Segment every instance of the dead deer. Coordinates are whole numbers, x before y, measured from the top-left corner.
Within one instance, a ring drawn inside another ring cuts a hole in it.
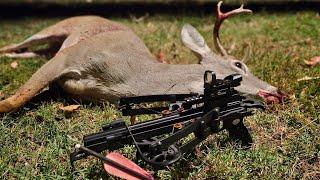
[[[244,63],[229,55],[220,43],[219,30],[223,21],[231,16],[242,13],[251,13],[251,10],[242,7],[226,13],[220,11],[221,1],[217,6],[217,15],[213,33],[215,49],[222,55],[215,54],[207,45],[204,39],[196,29],[188,24],[183,26],[181,34],[183,44],[194,52],[199,58],[199,64],[177,65],[160,63],[151,53],[139,37],[127,26],[96,16],[87,16],[75,17],[64,20],[43,30],[20,43],[7,46],[0,49],[0,55],[12,57],[29,57],[36,56],[49,51],[31,51],[31,47],[46,43],[50,45],[48,50],[53,50],[60,46],[53,58],[41,67],[14,95],[0,102],[0,112],[4,113],[18,109],[31,99],[52,82],[57,82],[68,94],[89,100],[108,101],[115,104],[120,97],[127,96],[178,93],[203,93],[203,75],[206,70],[212,70],[216,73],[218,78],[223,78],[229,74],[238,73],[243,76],[243,81],[238,90],[243,93],[260,96],[269,101],[278,102],[282,100],[282,95],[277,88],[255,77]]]

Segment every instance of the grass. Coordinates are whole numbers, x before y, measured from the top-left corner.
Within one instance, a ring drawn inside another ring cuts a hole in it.
[[[250,45],[252,53],[248,55],[248,65],[255,75],[288,93],[288,101],[282,105],[274,105],[264,112],[259,112],[245,120],[255,141],[254,146],[249,150],[241,150],[230,142],[226,133],[211,136],[199,146],[196,154],[165,170],[157,172],[156,176],[160,179],[203,179],[207,178],[226,179],[320,179],[320,173],[320,80],[297,81],[300,77],[320,77],[320,66],[314,67],[305,66],[303,61],[319,55],[320,45],[320,29],[319,16],[314,12],[282,13],[281,14],[261,12],[252,16],[241,16],[225,22],[222,28],[221,38],[226,47],[231,47],[235,42],[235,48],[229,48],[234,56],[241,58],[245,53],[245,46]],[[61,103],[66,104],[65,98],[53,101],[40,102],[34,109],[25,107],[17,112],[3,115],[0,121],[0,177],[4,179],[71,179],[86,179],[111,178],[104,174],[99,161],[91,158],[77,163],[76,171],[70,167],[68,155],[75,143],[81,142],[82,136],[91,133],[98,132],[102,124],[112,121],[116,115],[121,116],[113,107],[108,106],[82,105],[79,111],[70,116],[66,116],[56,108]],[[144,22],[138,23],[133,22],[128,18],[111,18],[131,26],[143,40],[155,55],[162,51],[171,63],[196,63],[196,57],[180,43],[180,29],[184,23],[189,23],[195,26],[204,36],[210,47],[213,47],[211,32],[213,17],[209,15],[193,16],[185,14],[177,16],[157,15],[147,18]],[[15,59],[1,57],[0,62],[0,91],[7,97],[12,94],[43,64],[48,60],[44,58],[35,58],[19,60],[19,67],[15,70],[9,66]],[[19,41],[58,21],[63,18],[48,19],[42,18],[25,18],[17,20],[0,19],[0,46]],[[133,149],[124,147],[127,156],[134,158]]]

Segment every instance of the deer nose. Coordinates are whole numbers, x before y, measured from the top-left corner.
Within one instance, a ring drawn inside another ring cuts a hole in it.
[[[271,89],[274,91],[259,90],[257,94],[259,96],[263,98],[267,104],[276,104],[283,103],[285,99],[286,96],[287,95],[276,88],[275,89]]]

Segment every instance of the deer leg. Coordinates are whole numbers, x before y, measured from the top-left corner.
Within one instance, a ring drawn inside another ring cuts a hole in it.
[[[8,98],[1,101],[0,102],[0,113],[5,113],[16,110],[38,94],[39,93],[53,81],[58,78],[65,68],[64,61],[64,59],[58,56],[56,56],[50,61],[49,61],[44,65],[34,74],[32,76],[15,94]]]
[[[56,53],[58,50],[57,46],[59,46],[60,47],[63,42],[66,38],[66,36],[64,35],[59,35],[61,36],[55,35],[41,35],[37,34],[33,36],[32,36],[24,41],[16,44],[12,44],[4,47],[0,49],[0,56],[15,58],[27,58],[45,55],[49,55],[54,49]],[[39,45],[43,45],[45,44],[49,44],[49,47],[45,49],[37,50],[33,50],[29,49]]]

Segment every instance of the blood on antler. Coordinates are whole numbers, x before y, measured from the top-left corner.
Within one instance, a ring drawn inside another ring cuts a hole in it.
[[[219,34],[219,30],[224,20],[232,16],[242,13],[251,13],[253,12],[249,9],[245,9],[243,8],[243,4],[237,9],[230,11],[226,13],[222,13],[220,8],[223,2],[221,1],[217,4],[216,15],[216,19],[213,32],[214,44],[214,45],[216,49],[222,56],[226,56],[228,55],[226,51],[223,47],[220,42]]]

